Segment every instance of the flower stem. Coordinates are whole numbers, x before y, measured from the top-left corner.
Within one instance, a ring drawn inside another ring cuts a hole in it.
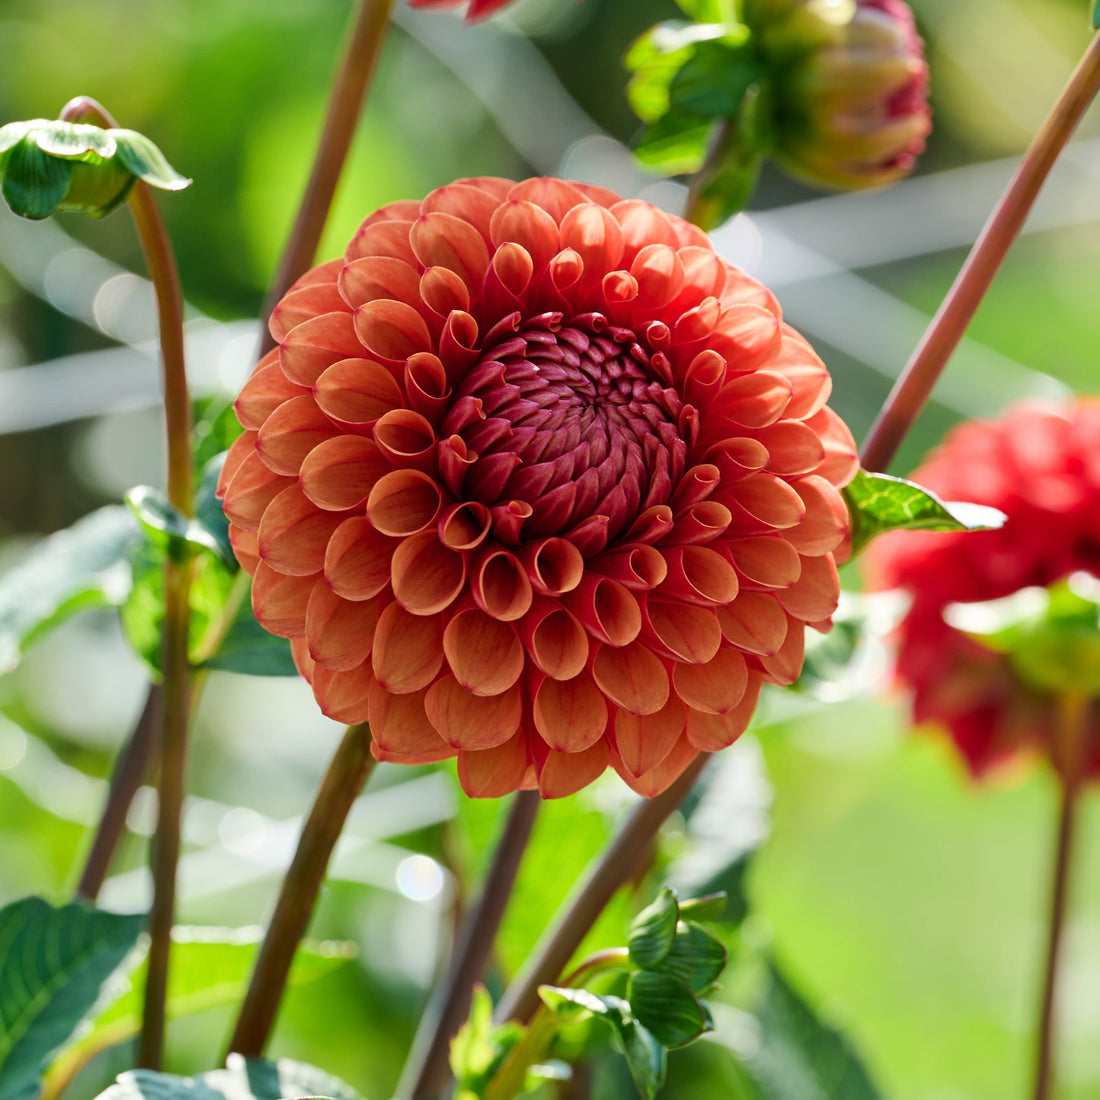
[[[148,772],[162,719],[163,692],[160,685],[152,684],[149,689],[143,708],[129,739],[120,752],[116,760],[106,801],[75,892],[77,899],[93,902],[98,897],[126,823],[126,818],[134,797]]]
[[[418,1098],[440,1095],[450,1077],[448,1058],[450,1042],[467,1017],[475,982],[482,976],[514,886],[519,867],[541,804],[538,791],[519,791],[515,798],[477,905],[466,914],[445,978],[436,987],[421,1020],[402,1080],[394,1095]]]
[[[593,865],[584,882],[563,907],[554,925],[536,948],[529,962],[506,991],[497,1009],[497,1018],[528,1021],[539,1006],[538,986],[555,981],[616,891],[642,868],[660,827],[683,801],[709,760],[709,754],[700,754],[677,780],[658,797],[639,802],[609,846]]]
[[[1010,184],[983,229],[937,313],[887,399],[864,444],[861,459],[865,469],[886,470],[904,437],[924,406],[936,382],[961,339],[1024,222],[1052,167],[1100,87],[1100,35],[1096,35],[1020,164]]]
[[[281,259],[278,271],[263,306],[262,317],[266,319],[289,288],[312,264],[386,33],[395,0],[361,0],[330,97],[328,111],[313,167],[292,232]],[[265,327],[259,354],[263,355],[274,346],[274,341]]]
[[[321,783],[281,888],[228,1049],[252,1058],[262,1056],[274,1024],[293,958],[312,915],[332,853],[353,805],[372,772],[375,762],[370,753],[371,735],[366,723],[348,727]]]
[[[1077,810],[1082,789],[1082,765],[1089,701],[1081,695],[1067,695],[1059,699],[1059,734],[1055,764],[1059,785],[1060,809],[1051,893],[1045,966],[1043,980],[1033,1096],[1035,1100],[1049,1100],[1053,1084],[1053,1071],[1058,971],[1065,922]]]

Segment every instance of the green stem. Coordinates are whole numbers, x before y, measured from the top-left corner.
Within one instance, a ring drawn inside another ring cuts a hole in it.
[[[1056,744],[1055,770],[1058,778],[1060,806],[1048,924],[1048,932],[1041,1000],[1033,1095],[1035,1100],[1049,1100],[1053,1089],[1056,1024],[1056,1007],[1059,964],[1067,907],[1077,812],[1083,784],[1082,766],[1088,723],[1089,701],[1081,695],[1068,695],[1059,700],[1059,734]]]
[[[370,752],[371,737],[367,724],[348,727],[322,781],[281,888],[228,1049],[252,1058],[262,1056],[273,1027],[295,952],[309,924],[333,850],[353,805],[368,779],[376,763]]]
[[[989,218],[931,324],[888,397],[862,448],[861,461],[866,469],[885,470],[894,458],[900,443],[923,408],[935,384],[962,337],[1016,237],[1055,162],[1100,87],[1100,34],[1092,41],[1051,112],[1023,158],[1009,186]]]
[[[387,30],[395,0],[361,0],[329,100],[329,108],[313,167],[294,226],[262,310],[265,321],[288,289],[312,264]],[[265,327],[261,340],[260,356],[274,347],[274,341]]]
[[[536,947],[528,963],[504,994],[496,1012],[499,1019],[530,1020],[540,1004],[537,991],[540,985],[554,983],[617,890],[640,871],[649,857],[659,829],[685,798],[709,760],[709,754],[700,754],[678,779],[662,793],[651,800],[640,801],[609,846],[592,866],[584,882],[562,908],[553,926]]]
[[[464,918],[446,978],[438,984],[422,1017],[396,1096],[419,1098],[440,1095],[450,1078],[448,1057],[450,1042],[468,1015],[474,985],[482,976],[514,886],[519,867],[541,804],[538,791],[520,791],[516,795],[478,903]]]
[[[150,915],[150,942],[142,1034],[137,1059],[143,1067],[158,1069],[162,1063],[171,930],[174,918],[176,874],[181,844],[181,816],[184,793],[189,705],[190,662],[188,657],[189,595],[193,569],[191,561],[176,561],[169,557],[165,572],[165,611],[162,666],[164,676],[160,774],[158,786],[158,818],[153,857],[154,898]],[[178,272],[168,235],[148,186],[138,180],[130,194],[129,205],[156,297],[162,363],[167,445],[168,498],[184,516],[192,515],[191,409],[185,368],[182,297]],[[86,96],[68,102],[59,117],[68,121],[89,120],[108,129],[118,125],[100,104]]]

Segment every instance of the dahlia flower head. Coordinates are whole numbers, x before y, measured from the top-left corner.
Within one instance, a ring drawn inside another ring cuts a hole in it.
[[[833,554],[850,527],[839,489],[858,469],[852,435],[826,404],[831,377],[806,341],[784,323],[772,293],[717,256],[707,237],[685,221],[596,187],[550,179],[457,181],[416,202],[394,202],[366,219],[341,257],[312,269],[286,294],[269,321],[279,346],[261,360],[235,405],[245,431],[228,453],[220,485],[234,549],[253,579],[252,604],[260,624],[286,638],[325,715],[349,723],[369,721],[378,759],[418,764],[456,757],[460,782],[471,796],[493,796],[536,785],[546,798],[573,793],[612,765],[632,788],[651,797],[672,782],[698,753],[721,750],[745,730],[763,683],[790,684],[800,672],[806,623],[827,628],[839,594]]]
[[[897,532],[875,541],[864,560],[872,588],[903,588],[913,601],[897,632],[896,676],[911,691],[913,722],[945,726],[972,774],[979,776],[1025,749],[1036,749],[1056,759],[1057,699],[1020,677],[1008,655],[997,652],[946,621],[945,612],[951,605],[1000,600],[1028,587],[1047,587],[1080,571],[1100,578],[1100,399],[1091,397],[1060,409],[1031,405],[1018,406],[998,420],[968,422],[954,429],[912,478],[946,499],[966,500],[1000,509],[1009,518],[1001,529],[958,534]],[[1088,713],[1088,772],[1100,776],[1100,701],[1093,701]]]
[[[744,20],[759,37],[761,51],[775,69],[775,158],[791,171],[813,183],[846,189],[886,185],[906,175],[914,168],[932,124],[928,98],[928,68],[911,9],[903,0],[745,0]]]

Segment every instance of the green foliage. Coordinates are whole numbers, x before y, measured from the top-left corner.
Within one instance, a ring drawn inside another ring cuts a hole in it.
[[[1092,14],[1092,27],[1097,30],[1100,30],[1100,0],[1095,1]]]
[[[42,1073],[54,1055],[69,1039],[99,999],[132,950],[145,923],[145,916],[112,914],[74,903],[56,909],[39,897],[19,900],[0,910],[0,1100],[31,1100],[39,1094]]]
[[[852,554],[857,554],[874,537],[893,530],[974,531],[1001,527],[1006,517],[996,509],[973,504],[942,501],[931,492],[912,482],[888,475],[861,470],[843,491],[852,517]]]
[[[636,967],[648,967],[657,965],[665,959],[672,947],[675,936],[678,917],[678,906],[675,893],[666,886],[655,901],[641,911],[631,924],[628,940],[629,959]]]
[[[527,1030],[520,1024],[513,1022],[497,1025],[492,1020],[493,1005],[491,997],[483,985],[477,985],[474,990],[469,1018],[456,1035],[450,1047],[450,1065],[456,1081],[459,1100],[465,1097],[479,1097]]]
[[[34,546],[23,560],[0,578],[0,674],[16,668],[24,652],[36,639],[73,614],[92,607],[117,606],[124,601],[131,586],[129,558],[141,535],[133,517],[126,508],[115,504],[94,511],[69,528],[50,536]]]
[[[166,1004],[167,1019],[175,1019],[236,1001],[243,995],[258,952],[258,933],[253,930],[178,927],[173,930],[173,950]],[[104,997],[90,1022],[90,1029],[74,1044],[67,1046],[51,1067],[48,1082],[56,1092],[99,1052],[139,1034],[147,963],[144,959],[116,998]],[[348,944],[305,944],[299,946],[288,978],[291,987],[318,980],[344,964],[354,955]]]
[[[118,1082],[99,1095],[96,1100],[306,1100],[361,1100],[358,1093],[336,1078],[314,1067],[286,1060],[274,1062],[246,1059],[231,1054],[226,1069],[215,1070],[189,1078],[143,1070],[134,1070],[119,1077]]]

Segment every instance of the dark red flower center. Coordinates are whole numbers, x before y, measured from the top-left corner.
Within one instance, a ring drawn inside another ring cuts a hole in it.
[[[610,325],[601,314],[587,314],[563,322],[557,313],[530,320],[484,353],[456,390],[455,402],[442,427],[443,436],[459,435],[476,458],[463,473],[442,473],[451,491],[460,498],[479,501],[494,509],[498,537],[517,542],[519,523],[510,522],[501,509],[521,521],[524,540],[564,534],[591,517],[606,516],[608,540],[625,530],[644,507],[666,503],[685,468],[687,447],[680,435],[681,398],[661,380],[663,358],[647,349],[633,330]],[[471,417],[472,401],[480,401],[484,419]]]

